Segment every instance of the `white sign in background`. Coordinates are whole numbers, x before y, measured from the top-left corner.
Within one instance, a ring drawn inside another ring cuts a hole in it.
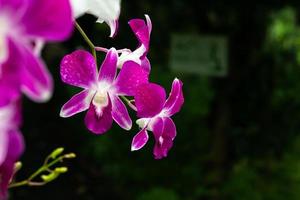
[[[171,69],[177,72],[191,73],[196,74],[202,75],[223,77],[227,75],[228,67],[228,45],[227,38],[222,36],[207,36],[192,34],[174,34],[171,39],[171,44],[170,65]]]

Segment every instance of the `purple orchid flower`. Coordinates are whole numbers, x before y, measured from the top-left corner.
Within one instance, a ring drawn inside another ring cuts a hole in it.
[[[145,15],[146,20],[146,24],[144,20],[140,19],[133,19],[129,21],[129,24],[132,30],[137,38],[139,42],[139,46],[135,51],[131,52],[131,50],[127,50],[122,53],[119,58],[118,65],[120,69],[126,61],[131,60],[139,64],[145,69],[149,72],[151,68],[150,63],[147,57],[146,56],[148,52],[149,48],[151,31],[152,31],[152,24],[149,16]]]
[[[22,91],[34,101],[40,102],[48,100],[51,96],[53,88],[52,79],[41,58],[34,52],[39,41],[59,41],[64,40],[70,36],[73,28],[73,24],[72,13],[69,0],[0,0],[0,72],[6,71],[0,75],[0,84],[5,84],[0,86],[0,92],[1,96],[5,96],[7,92],[13,94],[10,98],[16,99],[15,91]],[[14,91],[12,92],[5,90],[7,85],[15,86]],[[8,82],[1,80],[6,78],[5,76],[11,77]],[[18,84],[14,83],[15,79],[18,79]],[[5,104],[5,102],[0,102],[0,104]]]
[[[21,134],[18,129],[21,123],[20,106],[19,101],[11,103],[6,106],[0,108],[0,167],[0,199],[5,199],[7,194],[7,187],[11,180],[13,175],[15,162],[17,161],[24,150],[24,145],[23,138]]]
[[[156,84],[152,83],[143,84],[139,86],[136,91],[135,99],[135,103],[137,108],[137,115],[142,118],[137,120],[137,123],[141,128],[140,132],[135,135],[132,142],[131,150],[133,151],[141,149],[147,142],[149,138],[147,131],[152,131],[154,135],[155,141],[155,145],[153,153],[156,159],[160,159],[167,156],[168,152],[173,145],[173,141],[176,135],[176,127],[174,123],[170,117],[172,116],[180,110],[184,102],[184,99],[182,89],[182,82],[176,78],[173,82],[171,92],[167,100],[166,99],[166,94],[164,88]]]
[[[68,84],[85,89],[74,96],[62,107],[60,115],[62,117],[69,117],[77,113],[88,110],[85,120],[85,124],[89,130],[97,134],[101,134],[107,131],[111,127],[113,120],[122,128],[126,130],[130,130],[132,126],[132,122],[125,105],[118,96],[131,96],[135,95],[136,87],[140,84],[148,82],[148,72],[146,71],[137,64],[131,61],[126,62],[116,78],[118,56],[117,51],[112,47],[107,53],[106,57],[103,62],[98,74],[97,69],[94,57],[89,52],[81,50],[78,50],[64,57],[61,63],[61,68],[60,70],[62,81]]]
[[[126,49],[118,50],[121,54],[119,57],[118,62],[118,68],[122,68],[123,64],[127,61],[133,61],[142,66],[145,70],[150,71],[151,68],[150,63],[147,57],[146,56],[149,50],[150,38],[151,33],[152,29],[152,24],[149,16],[145,14],[146,22],[144,20],[140,19],[133,19],[129,21],[129,24],[132,30],[137,38],[139,42],[139,46],[136,50],[132,51],[130,49]],[[106,52],[107,50],[106,48],[98,47],[96,47],[96,50]]]

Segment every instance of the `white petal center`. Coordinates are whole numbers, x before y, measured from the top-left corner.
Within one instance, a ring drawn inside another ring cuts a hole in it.
[[[108,97],[107,92],[99,91],[97,91],[93,99],[93,104],[96,106],[100,107],[104,107],[108,105]]]
[[[9,21],[5,15],[0,15],[0,64],[4,62],[5,62],[8,57],[7,37],[8,34],[10,29],[10,25]]]

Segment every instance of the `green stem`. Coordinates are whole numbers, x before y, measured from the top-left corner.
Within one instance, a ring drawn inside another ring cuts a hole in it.
[[[135,111],[137,111],[137,110],[136,106],[133,105],[129,99],[128,99],[124,96],[120,96],[127,104],[127,105]]]
[[[45,165],[44,165],[41,167],[35,172],[26,180],[25,180],[11,184],[10,183],[9,188],[20,187],[20,186],[29,185],[31,186],[31,181],[45,171],[46,171],[52,166],[61,161],[65,157],[63,156],[60,157]],[[33,183],[32,185],[34,185]]]
[[[81,27],[76,21],[75,23],[76,27],[78,31],[79,31],[83,38],[87,43],[89,46],[96,61],[97,61],[97,57],[95,47],[95,45],[94,45],[86,34]]]
[[[25,181],[21,181],[16,183],[10,184],[8,188],[12,188],[17,187],[24,186],[28,184],[28,180],[23,180]]]

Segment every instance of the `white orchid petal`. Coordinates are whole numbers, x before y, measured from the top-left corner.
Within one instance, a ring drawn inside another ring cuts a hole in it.
[[[117,29],[117,21],[119,17],[120,13],[120,8],[121,0],[72,0],[71,2],[73,9],[74,17],[77,18],[81,16],[85,13],[87,13],[93,15],[97,18],[97,22],[101,23],[105,22],[109,25],[111,29],[111,33],[110,35],[112,38],[115,34]]]
[[[83,0],[71,0],[71,4],[73,12],[73,16],[76,18],[77,18],[85,14],[86,13],[88,9],[87,5],[87,1]]]

